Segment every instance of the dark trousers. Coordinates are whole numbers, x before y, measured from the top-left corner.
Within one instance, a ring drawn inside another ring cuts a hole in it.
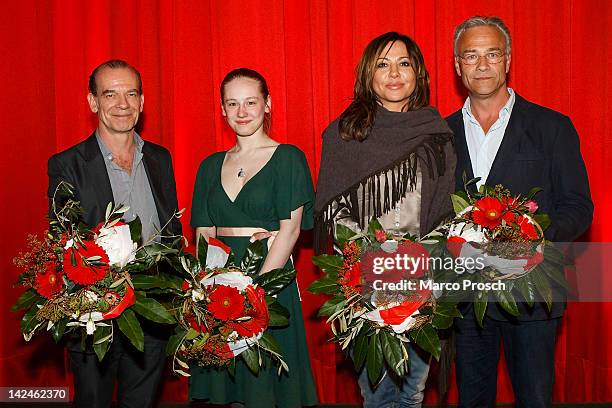
[[[542,408],[551,406],[552,390],[554,379],[554,350],[556,334],[559,318],[537,321],[512,322],[495,320],[485,315],[484,328],[480,328],[473,315],[473,311],[464,318],[455,320],[456,361],[457,379],[459,395],[459,408],[487,408],[495,406],[498,362],[500,351],[500,341],[503,340],[506,362],[514,393],[517,408]]]
[[[118,383],[117,392],[118,407],[125,408],[143,408],[152,407],[157,395],[157,388],[159,384],[165,363],[165,341],[145,335],[144,353],[139,352],[131,345],[130,341],[117,331],[110,349],[101,363],[92,350],[81,351],[76,347],[69,345],[68,349],[71,368],[74,374],[74,406],[78,408],[110,408],[112,401],[115,379]]]

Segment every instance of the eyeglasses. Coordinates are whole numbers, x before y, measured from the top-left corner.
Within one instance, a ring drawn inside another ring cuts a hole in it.
[[[501,62],[505,56],[505,52],[501,51],[494,51],[481,55],[474,53],[467,53],[463,55],[456,56],[461,59],[464,64],[469,65],[474,65],[478,63],[481,58],[485,58],[488,63],[492,64],[496,64]]]

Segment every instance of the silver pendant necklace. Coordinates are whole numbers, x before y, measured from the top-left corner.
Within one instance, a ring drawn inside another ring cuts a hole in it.
[[[246,173],[242,167],[240,167],[238,172],[237,175],[238,178],[244,178],[246,175]]]

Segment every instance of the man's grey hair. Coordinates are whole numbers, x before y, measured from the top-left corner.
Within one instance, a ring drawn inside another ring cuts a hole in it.
[[[507,55],[511,55],[511,47],[512,39],[509,30],[502,20],[498,17],[493,16],[489,17],[483,16],[474,16],[464,21],[455,29],[454,36],[454,54],[458,57],[458,48],[461,35],[468,29],[480,26],[491,26],[497,28],[502,33],[505,38],[505,51]]]

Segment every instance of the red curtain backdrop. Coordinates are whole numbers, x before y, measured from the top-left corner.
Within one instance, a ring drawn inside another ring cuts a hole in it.
[[[143,0],[139,1],[27,0],[4,3],[1,7],[2,43],[0,126],[1,171],[3,178],[0,244],[3,292],[0,311],[2,321],[0,386],[62,386],[72,384],[62,348],[43,336],[26,344],[18,333],[19,316],[8,311],[20,292],[13,286],[18,273],[10,259],[24,247],[26,235],[45,228],[46,194],[46,163],[49,156],[78,142],[90,134],[98,122],[86,104],[87,78],[93,67],[110,58],[123,58],[141,70],[146,101],[140,130],[145,139],[167,146],[173,154],[180,206],[188,208],[183,223],[188,236],[193,236],[188,226],[192,190],[196,169],[203,158],[234,143],[220,113],[218,86],[226,71],[244,65],[258,70],[268,79],[273,100],[273,135],[279,142],[295,144],[305,152],[315,178],[319,167],[322,130],[345,108],[352,93],[355,65],[366,43],[381,33],[394,30],[411,35],[421,47],[431,76],[432,102],[446,116],[462,106],[465,95],[453,69],[452,36],[455,25],[474,14],[497,15],[504,19],[514,35],[510,84],[522,96],[571,116],[579,132],[595,205],[595,220],[584,240],[612,241],[608,177],[612,174],[611,104],[612,84],[612,49],[608,44],[612,34],[612,2],[605,0],[525,0],[419,1],[377,2],[362,0],[296,1],[248,0]],[[612,401],[612,308],[609,303],[571,304],[563,320],[556,349],[555,401]],[[324,299],[302,292],[313,369],[321,402],[360,402],[352,367],[327,340],[331,336],[324,323],[313,315]],[[304,234],[298,252],[299,283],[302,289],[318,276],[311,263],[310,235]],[[168,401],[186,400],[187,382],[168,375],[163,383],[162,399]],[[506,370],[500,368],[498,400],[512,401],[512,393]],[[430,381],[426,401],[437,401],[434,381]],[[448,401],[456,401],[456,389],[453,385]]]

